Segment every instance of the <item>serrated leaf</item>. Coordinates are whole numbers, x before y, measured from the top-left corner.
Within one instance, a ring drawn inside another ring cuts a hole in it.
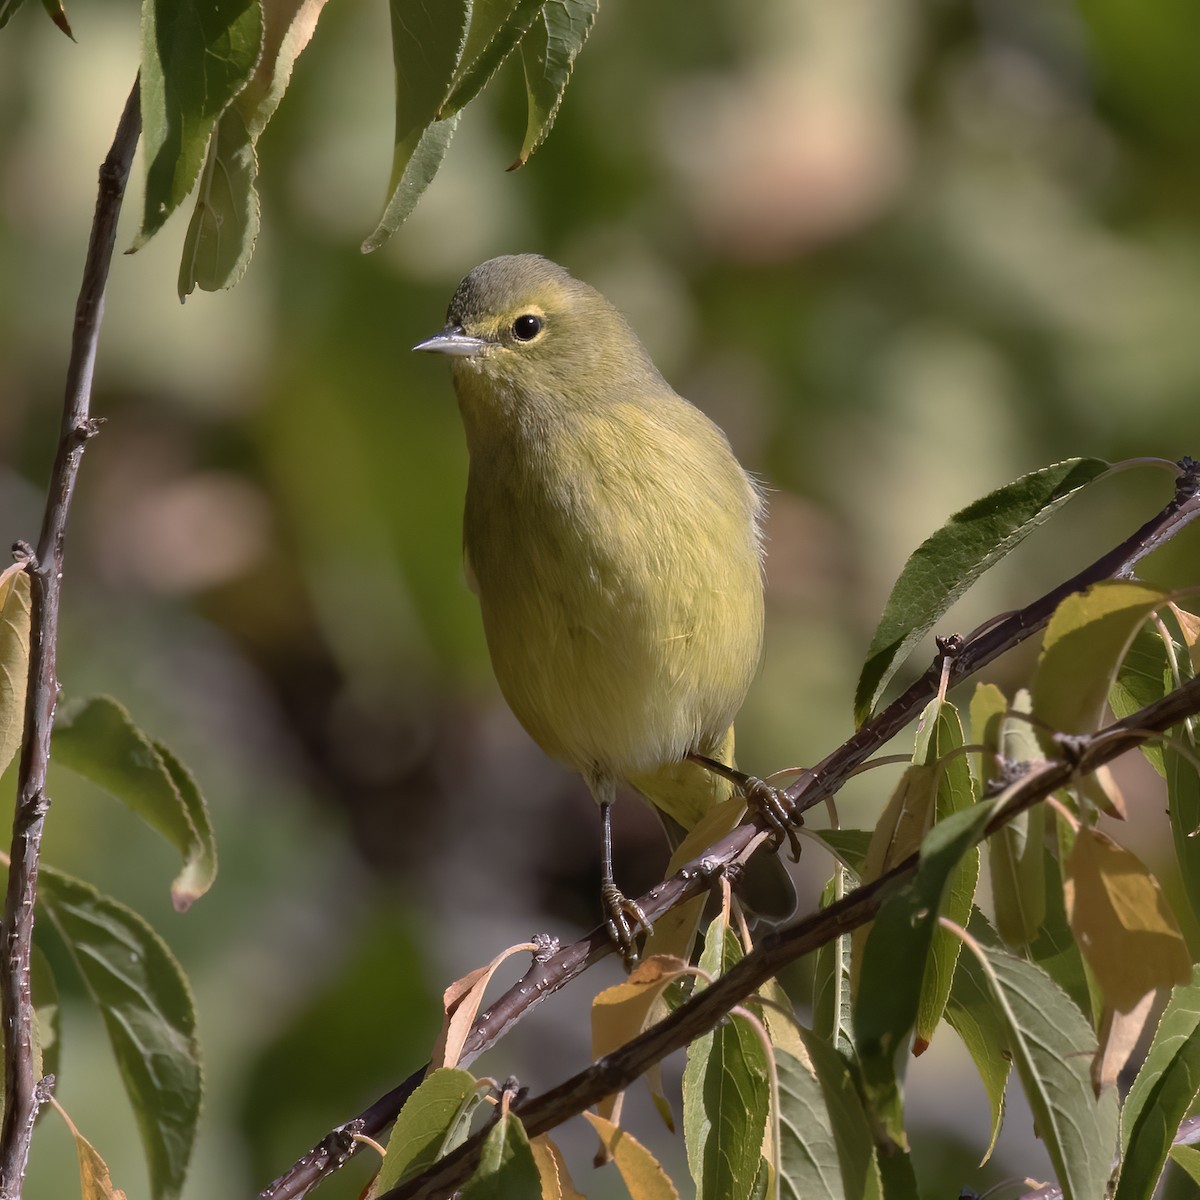
[[[1074,1004],[1041,969],[1001,948],[974,943],[968,947],[982,969],[982,976],[1005,1028],[1005,1037],[1033,1114],[1036,1128],[1047,1149],[1065,1200],[1093,1200],[1105,1194],[1117,1137],[1118,1106],[1116,1092],[1108,1089],[1098,1100],[1091,1086],[1090,1062],[1097,1048],[1095,1035]]]
[[[478,1167],[461,1190],[462,1200],[513,1200],[517,1197],[541,1197],[540,1176],[523,1125],[512,1112],[502,1111],[490,1130],[483,1144]]]
[[[202,1096],[202,1075],[193,1001],[185,975],[165,943],[138,914],[90,886],[42,864],[39,874],[39,900],[43,910],[64,942],[90,996],[100,1011],[137,1122],[147,1159],[154,1200],[172,1200],[180,1194],[196,1133]]]
[[[845,1200],[879,1200],[883,1193],[873,1132],[847,1061],[827,1042],[801,1026],[800,1031],[811,1064],[821,1088],[836,1148]]]
[[[1063,901],[1063,890],[1058,858],[1043,847],[1043,868],[1045,883],[1046,912],[1041,931],[1026,951],[1030,958],[1049,974],[1056,984],[1070,996],[1082,1013],[1095,1027],[1101,1014],[1102,1001],[1085,967],[1079,947],[1070,929]],[[1069,853],[1069,846],[1063,854]]]
[[[560,1149],[547,1135],[542,1135],[530,1141],[530,1147],[539,1172],[541,1187],[540,1200],[587,1200],[576,1189]]]
[[[952,814],[934,826],[923,842],[916,876],[883,904],[874,921],[865,946],[854,1006],[855,1042],[868,1104],[875,1119],[901,1149],[906,1149],[901,1080],[909,1040],[916,1020],[924,969],[944,890],[956,864],[978,843],[997,803],[990,800]]]
[[[1191,977],[1191,956],[1159,884],[1137,857],[1096,829],[1081,828],[1064,867],[1064,901],[1069,921],[1084,958],[1099,982],[1107,1001],[1120,1012],[1130,1012],[1147,992],[1185,982]]]
[[[615,1163],[632,1200],[679,1200],[679,1193],[655,1157],[629,1133],[601,1116],[585,1111],[583,1115],[597,1132],[609,1156]]]
[[[210,291],[233,286],[245,272],[254,248],[260,225],[260,202],[256,189],[258,171],[257,142],[287,88],[296,59],[308,44],[326,0],[263,0],[263,50],[248,83],[221,116],[211,141],[181,259],[178,288],[181,301],[197,286]]]
[[[471,1115],[482,1099],[480,1084],[468,1071],[454,1068],[444,1068],[431,1072],[413,1092],[403,1106],[392,1128],[383,1164],[367,1193],[368,1197],[379,1195],[396,1186],[405,1179],[427,1168],[464,1141],[469,1132]]]
[[[1151,1200],[1180,1122],[1192,1109],[1200,1091],[1200,967],[1193,967],[1189,984],[1175,988],[1160,1019],[1148,1053],[1130,1089],[1121,1116],[1122,1163],[1114,1200]]]
[[[1168,811],[1176,857],[1182,880],[1193,913],[1200,917],[1200,820],[1200,775],[1193,760],[1168,743],[1164,747],[1164,767],[1167,785]]]
[[[946,1010],[946,1019],[959,1035],[974,1062],[987,1096],[991,1117],[991,1129],[989,1142],[980,1162],[981,1167],[991,1157],[1003,1123],[1007,1082],[1012,1063],[1008,1048],[1005,1024],[997,1007],[994,1003],[980,965],[972,954],[960,956]],[[980,941],[995,945],[996,938],[977,908],[970,917],[969,932]]]
[[[29,575],[21,564],[15,564],[0,572],[0,775],[6,770],[20,746],[24,726],[30,643],[31,602]]]
[[[821,946],[814,955],[812,1020],[814,1033],[842,1053],[852,1059],[854,1054],[852,1020],[850,955],[851,940],[849,935],[842,935]],[[820,898],[820,907],[825,908],[844,895],[853,885],[851,877],[844,867],[837,863],[834,876],[825,887]]]
[[[248,80],[258,60],[262,42],[262,10],[257,0],[143,0],[140,90],[146,172],[145,197],[141,228],[131,249],[137,250],[153,236],[190,192],[199,175],[217,121]]]
[[[518,156],[510,169],[522,166],[547,137],[559,110],[577,55],[588,37],[598,10],[599,0],[547,0],[520,43],[520,49],[526,84],[528,117],[526,133]]]
[[[55,761],[92,781],[126,806],[161,835],[181,854],[184,864],[171,889],[173,905],[182,912],[210,888],[216,873],[215,839],[205,803],[192,776],[164,746],[154,742],[134,724],[127,710],[113,698],[103,696],[74,701],[59,708],[52,736],[52,750]]]
[[[957,709],[947,702],[934,700],[923,713],[913,760],[936,770],[935,815],[937,822],[972,806],[975,799],[967,756],[961,752],[965,739]],[[914,1053],[920,1054],[932,1039],[945,1009],[961,947],[961,941],[947,930],[936,928],[934,932],[923,979],[914,1032]],[[943,895],[941,914],[956,925],[965,925],[969,919],[979,875],[979,849],[972,846],[951,870]]]
[[[683,1079],[683,1127],[688,1160],[698,1200],[749,1198],[753,1193],[769,1108],[769,1066],[766,1050],[758,1034],[744,1016],[733,1014],[719,1026],[689,1044]],[[742,957],[740,943],[723,919],[711,922],[699,964],[700,970],[715,978]]]
[[[464,108],[488,83],[537,17],[546,0],[473,0],[466,40],[448,97],[437,114],[439,119],[443,119]]]
[[[437,116],[448,95],[465,46],[470,12],[470,0],[443,0],[434,6],[423,0],[390,0],[392,39],[396,92],[396,113],[393,158],[388,201],[376,228],[363,244],[363,253],[379,249],[405,220],[441,164],[458,121],[459,112],[439,121]]]
[[[1170,1157],[1186,1174],[1194,1182],[1200,1186],[1200,1150],[1191,1145],[1172,1146],[1169,1152]]]
[[[1098,459],[1076,458],[1030,473],[978,500],[957,513],[912,554],[892,590],[860,674],[855,697],[855,721],[859,726],[869,717],[886,686],[909,653],[959,597],[982,575],[1081,489],[1106,473],[1110,465]]]
[[[1065,598],[1047,625],[1032,688],[1034,714],[1053,731],[1069,734],[1091,733],[1101,725],[1105,705],[1122,658],[1145,619],[1167,601],[1164,592],[1128,581],[1107,581]]]
[[[57,983],[51,964],[35,943],[31,950],[30,979],[34,1024],[34,1073],[37,1078],[58,1074],[61,1048],[61,1012]]]
[[[780,1197],[796,1200],[841,1200],[844,1195],[836,1143],[820,1083],[810,1066],[785,1051],[777,1050],[775,1056],[779,1082],[780,1168]]]
[[[988,839],[990,876],[997,929],[1006,944],[1013,947],[1027,945],[1038,937],[1043,927],[1046,909],[1046,893],[1044,860],[1045,808],[1039,804],[1015,817]],[[1029,692],[1023,689],[1015,697],[1012,707],[1014,715],[1003,716],[999,723],[997,751],[1004,761],[1012,765],[1040,760],[1042,756],[1033,726],[1019,714],[1031,713],[1032,701]]]

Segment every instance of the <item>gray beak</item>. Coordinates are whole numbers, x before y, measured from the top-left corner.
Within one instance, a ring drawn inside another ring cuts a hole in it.
[[[489,345],[486,340],[466,335],[460,326],[449,326],[439,333],[412,347],[413,351],[428,351],[456,357],[474,357],[483,353]]]

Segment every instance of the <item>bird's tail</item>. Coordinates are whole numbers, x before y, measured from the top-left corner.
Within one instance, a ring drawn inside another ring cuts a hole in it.
[[[676,849],[688,833],[719,805],[734,798],[736,790],[734,783],[690,760],[665,765],[651,774],[636,776],[628,781],[657,809],[672,850]],[[772,921],[784,920],[794,913],[797,901],[794,885],[778,855],[764,848],[750,859],[737,891],[739,897],[754,914]],[[734,734],[731,726],[720,743],[704,751],[706,755],[729,766],[734,766]],[[741,816],[735,812],[730,821],[730,829]]]

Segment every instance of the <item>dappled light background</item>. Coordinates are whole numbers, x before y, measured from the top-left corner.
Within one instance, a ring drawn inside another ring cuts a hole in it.
[[[386,4],[330,5],[263,142],[263,234],[246,278],[231,292],[175,299],[184,217],[178,214],[144,251],[115,261],[93,409],[109,421],[85,458],[69,542],[60,673],[66,696],[111,692],[193,768],[212,806],[223,864],[216,889],[184,917],[170,911],[171,854],[125,810],[57,770],[44,854],[146,914],[180,957],[196,991],[209,1094],[188,1196],[249,1196],[319,1138],[426,1060],[446,983],[540,930],[571,940],[597,920],[598,818],[581,782],[542,756],[507,712],[492,680],[475,603],[460,579],[459,528],[467,459],[445,364],[408,350],[439,327],[454,284],[475,263],[500,252],[541,251],[595,284],[624,309],[670,381],[724,426],[741,460],[770,486],[768,629],[764,666],[738,723],[740,764],[759,774],[818,759],[849,734],[856,672],[891,584],[912,548],[957,508],[1021,473],[1061,458],[1200,455],[1200,130],[1199,13],[1187,0],[763,1],[755,5],[607,0],[547,143],[523,170],[506,174],[525,129],[523,81],[511,64],[466,115],[443,169],[410,220],[380,253],[358,253],[384,202],[393,118]],[[29,3],[0,36],[0,535],[34,540],[58,422],[72,312],[100,163],[136,69],[137,10],[108,0],[73,0],[73,46]],[[1026,1110],[1015,1098],[996,1160],[979,1170],[988,1105],[965,1054],[947,1027],[909,1074],[916,1166],[929,1196],[1049,1171]],[[1150,467],[1103,482],[986,579],[949,617],[948,632],[1026,602],[1125,536],[1170,495],[1170,476]],[[48,935],[64,994],[63,1102],[133,1198],[148,1194],[137,1139],[99,1023]],[[588,1060],[587,999],[619,973],[608,963],[538,1010],[476,1069],[542,1089]],[[632,895],[657,879],[667,856],[655,823],[632,798],[619,807],[618,877]],[[1167,826],[1152,775],[1133,762],[1121,773],[1136,820],[1119,837],[1162,870]],[[73,1149],[52,1114],[33,1143],[31,1196],[72,1195]],[[839,806],[843,825],[871,827],[896,776],[885,770],[855,782]],[[620,1195],[612,1170],[592,1172],[589,1136],[571,1126],[562,1137],[582,1191]],[[641,1134],[680,1178],[683,1151],[634,1093]],[[1149,562],[1147,575],[1171,583],[1200,549],[1194,533]],[[796,872],[811,905],[831,866],[814,846]],[[321,1194],[354,1197],[369,1174],[365,1155]],[[136,171],[119,247],[131,243],[140,199]],[[1026,651],[992,675],[1012,687],[1033,659]],[[808,977],[802,965],[788,980],[803,1003]]]

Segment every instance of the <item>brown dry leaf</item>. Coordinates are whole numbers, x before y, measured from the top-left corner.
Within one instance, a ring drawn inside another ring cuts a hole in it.
[[[591,1013],[593,1058],[598,1058],[613,1051],[638,1035],[661,1014],[663,990],[688,970],[686,960],[676,956],[661,954],[643,960],[624,982],[604,990],[593,1001]],[[657,1068],[645,1076],[656,1105],[665,1122],[673,1131],[674,1123],[661,1081],[661,1070]],[[605,1098],[599,1106],[605,1118],[613,1117],[620,1093]]]
[[[542,1200],[586,1200],[586,1197],[575,1188],[559,1147],[545,1134],[530,1141],[530,1148],[541,1179],[542,1191]]]
[[[448,986],[443,993],[444,1011],[443,1026],[431,1056],[430,1070],[457,1066],[467,1036],[473,1024],[487,986],[496,969],[508,958],[521,952],[535,952],[537,948],[533,943],[521,943],[502,951],[487,966],[475,970]]]
[[[127,1200],[126,1193],[112,1184],[109,1168],[97,1151],[80,1132],[59,1102],[51,1097],[51,1103],[62,1118],[74,1138],[78,1155],[82,1200]]]
[[[1131,1013],[1149,991],[1188,982],[1192,975],[1190,953],[1158,882],[1138,858],[1098,830],[1081,828],[1065,864],[1063,885],[1066,911],[1073,933],[1106,998],[1119,1013]]]
[[[1115,1011],[1110,1007],[1106,1008],[1099,1033],[1099,1046],[1092,1064],[1092,1084],[1097,1097],[1105,1087],[1114,1085],[1136,1047],[1148,1023],[1156,996],[1156,992],[1147,992],[1131,1012],[1124,1014]]]
[[[638,1141],[619,1127],[591,1112],[584,1112],[584,1116],[594,1127],[612,1160],[614,1160],[632,1200],[680,1200],[678,1191],[654,1156]]]

